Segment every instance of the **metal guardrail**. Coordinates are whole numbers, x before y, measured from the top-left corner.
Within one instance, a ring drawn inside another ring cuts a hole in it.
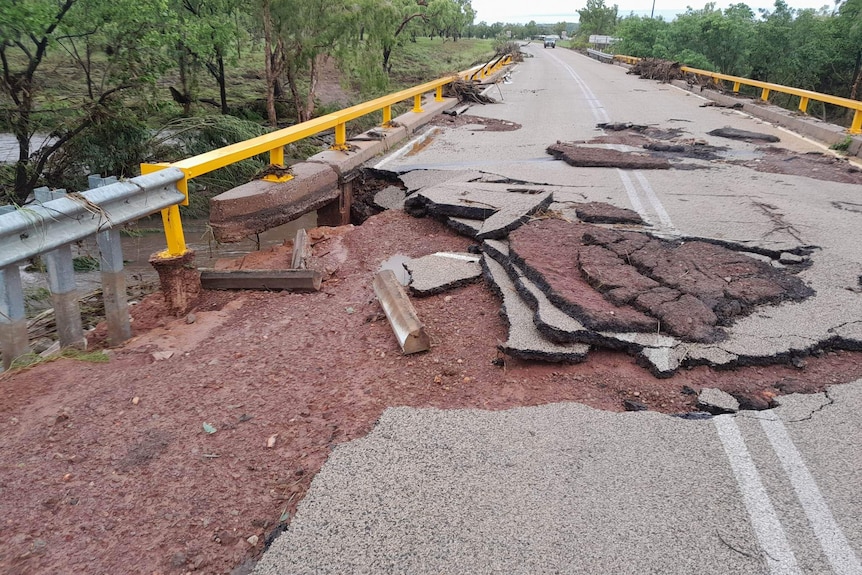
[[[742,85],[750,86],[761,89],[760,100],[768,101],[770,94],[774,92],[789,94],[800,98],[798,109],[805,114],[811,100],[817,101],[853,110],[854,114],[849,130],[850,134],[862,134],[862,101],[855,100],[793,87],[703,70],[682,65],[679,69],[685,73],[711,78],[715,84],[720,85],[722,81],[733,82],[732,92],[738,93]],[[640,58],[622,55],[614,55],[614,59],[630,64],[636,63]]]
[[[0,216],[0,269],[46,252],[139,219],[182,201],[183,197],[177,186],[184,176],[181,170],[168,169],[156,173],[94,189],[78,194],[68,194],[58,199],[30,205]]]
[[[110,183],[96,176],[91,179],[92,190],[81,193],[52,192],[37,190],[37,202],[0,215],[0,349],[3,355],[3,367],[9,367],[15,359],[30,351],[20,264],[30,258],[41,254],[48,273],[48,285],[55,314],[59,342],[63,347],[85,344],[77,293],[72,248],[72,243],[96,235],[98,245],[103,298],[108,326],[108,341],[113,344],[120,344],[131,336],[127,302],[120,232],[120,226],[182,202],[185,197],[177,187],[185,176],[181,170],[172,168],[122,182]]]
[[[188,205],[188,181],[215,170],[260,154],[268,153],[271,166],[284,167],[284,146],[331,129],[335,129],[335,141],[331,149],[347,150],[346,123],[352,120],[382,110],[382,126],[388,126],[392,120],[392,105],[413,98],[413,112],[422,113],[422,96],[428,92],[435,91],[435,101],[442,101],[442,87],[460,79],[484,78],[511,62],[511,56],[504,55],[486,64],[472,68],[459,74],[435,80],[332,113],[309,121],[170,164],[141,164],[141,173],[150,173],[170,167],[181,170],[184,176],[177,186],[186,199],[179,205]],[[186,248],[178,206],[172,206],[162,212],[168,249],[159,256],[167,258],[181,256],[186,252]],[[284,176],[274,181],[288,181],[292,176]]]
[[[592,58],[605,62],[613,62],[615,58],[614,55],[605,53],[598,50],[592,49],[587,49],[587,54]]]

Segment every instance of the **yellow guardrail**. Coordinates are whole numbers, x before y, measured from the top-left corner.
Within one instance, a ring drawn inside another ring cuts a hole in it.
[[[176,186],[187,197],[181,205],[188,205],[188,181],[194,178],[263,153],[269,153],[270,164],[277,167],[284,167],[284,146],[331,129],[335,130],[335,141],[331,148],[335,150],[347,150],[346,123],[352,120],[382,110],[382,126],[388,126],[392,120],[392,105],[413,98],[413,112],[422,113],[422,95],[435,91],[435,101],[443,101],[443,87],[457,80],[483,79],[512,61],[512,57],[507,55],[455,75],[438,79],[360,104],[296,125],[173,163],[141,163],[141,175],[171,167],[181,169],[185,176]],[[161,210],[168,249],[158,255],[163,258],[182,256],[187,251],[178,205]],[[275,181],[288,181],[292,176],[266,177]]]
[[[685,73],[712,78],[713,82],[720,85],[721,81],[733,82],[732,92],[738,93],[742,85],[752,86],[761,89],[760,99],[767,102],[771,92],[777,92],[797,96],[801,99],[797,108],[805,114],[811,100],[818,101],[853,110],[854,114],[849,130],[850,134],[862,134],[862,101],[855,100],[788,86],[755,80],[683,66],[679,69]],[[636,63],[640,58],[622,55],[615,55],[613,59],[630,64]]]

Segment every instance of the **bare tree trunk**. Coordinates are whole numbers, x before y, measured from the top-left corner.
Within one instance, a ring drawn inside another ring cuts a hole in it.
[[[220,95],[221,113],[224,115],[228,115],[229,111],[226,92],[226,81],[224,61],[224,57],[220,49],[217,54],[218,74],[218,80]]]
[[[299,123],[303,122],[303,108],[301,95],[299,91],[298,86],[295,67],[294,64],[289,64],[286,69],[287,82],[296,108],[296,112],[297,122]]]
[[[266,105],[269,124],[273,127],[277,127],[277,116],[275,106],[275,86],[277,82],[278,75],[274,69],[273,62],[273,38],[272,21],[269,0],[264,0],[263,5],[264,31],[265,55],[266,95]]]
[[[850,99],[860,99],[860,93],[862,93],[862,49],[857,53],[855,69],[855,82],[851,85]]]
[[[316,57],[311,61],[309,80],[309,90],[306,99],[306,103],[303,115],[303,121],[307,121],[313,118],[316,107],[315,100],[317,86],[319,82],[319,76],[318,57]],[[319,56],[323,60],[319,63],[323,65],[327,56]]]

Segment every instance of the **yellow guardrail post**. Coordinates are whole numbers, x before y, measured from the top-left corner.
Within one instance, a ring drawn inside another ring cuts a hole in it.
[[[761,96],[761,100],[764,101],[768,101],[770,90],[769,88],[763,88],[762,91]]]
[[[422,94],[418,94],[414,96],[414,103],[413,110],[411,110],[415,113],[421,113],[425,110],[423,110],[421,105],[422,101]]]
[[[337,124],[334,129],[335,133],[335,141],[331,148],[332,150],[343,151],[348,150],[346,132],[346,123],[342,122]]]
[[[184,255],[188,250],[185,241],[178,204],[161,210],[167,246],[167,250],[159,253],[159,257],[164,259]],[[162,170],[171,165],[167,163],[141,163],[141,171],[142,175]],[[185,177],[177,183],[178,191],[184,194],[185,199],[180,205],[188,205],[188,173],[184,170]]]
[[[739,82],[734,82],[733,87],[733,91],[734,93],[738,93],[739,92],[741,87],[741,83]]]
[[[801,112],[806,113],[807,113],[807,109],[809,102],[809,98],[807,97],[801,97],[798,108]]]
[[[443,101],[443,87],[439,85],[436,89],[435,94],[435,101],[439,102]]]
[[[385,106],[382,111],[383,114],[382,123],[383,126],[389,126],[392,121],[392,106]]]
[[[862,110],[856,110],[849,130],[850,134],[858,134],[862,133]]]

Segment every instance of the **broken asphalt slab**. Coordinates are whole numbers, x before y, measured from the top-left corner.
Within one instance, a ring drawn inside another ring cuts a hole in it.
[[[557,308],[537,286],[525,276],[521,270],[510,260],[508,245],[504,242],[488,240],[483,243],[483,252],[500,264],[513,281],[520,297],[534,313],[533,322],[539,333],[549,341],[562,344],[569,343],[583,343],[615,350],[621,350],[635,356],[640,364],[646,366],[656,377],[670,377],[679,368],[686,354],[686,347],[678,339],[657,333],[617,333],[593,331],[585,327],[581,322]]]
[[[472,254],[439,252],[431,255],[411,259],[403,264],[411,276],[409,287],[412,294],[418,296],[428,296],[440,293],[481,279],[482,271],[478,256]]]
[[[546,151],[557,159],[562,160],[574,167],[592,167],[615,168],[627,170],[656,169],[670,169],[671,165],[667,159],[633,152],[625,152],[607,148],[587,146],[559,142],[548,147]]]
[[[538,186],[517,186],[475,182],[457,184],[447,183],[422,190],[410,196],[405,203],[405,209],[411,214],[419,217],[427,215],[444,220],[451,217],[484,220],[475,237],[479,239],[494,239],[504,237],[510,232],[524,224],[534,214],[550,206],[553,201],[553,193]]]
[[[744,130],[728,127],[713,130],[707,133],[708,135],[738,140],[751,140],[769,142],[779,142],[780,138],[774,135]]]
[[[532,320],[533,312],[519,296],[512,280],[504,268],[490,257],[483,257],[482,264],[486,280],[491,288],[503,301],[501,312],[509,327],[508,341],[498,347],[505,353],[519,359],[577,363],[586,359],[589,349],[588,345],[578,343],[562,344],[550,341],[539,333]]]
[[[641,332],[662,330],[686,341],[712,343],[723,340],[726,335],[722,328],[762,306],[788,300],[800,301],[814,294],[798,277],[724,247],[700,241],[672,242],[655,238],[640,232],[625,232],[550,218],[532,222],[510,235],[512,258],[556,305],[594,330]]]

